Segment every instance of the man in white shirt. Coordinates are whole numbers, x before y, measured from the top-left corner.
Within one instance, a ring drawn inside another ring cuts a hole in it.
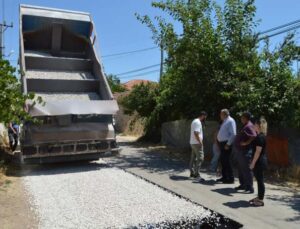
[[[217,137],[217,141],[218,141],[221,152],[220,158],[222,167],[222,177],[216,181],[219,181],[217,182],[230,183],[234,183],[234,179],[233,172],[230,159],[231,159],[232,147],[232,145],[235,139],[236,135],[236,124],[235,120],[231,117],[228,109],[223,109],[220,113],[220,117],[222,121],[222,124],[219,130]]]
[[[190,177],[194,177],[195,178],[200,177],[201,182],[205,180],[199,176],[200,175],[199,171],[204,158],[203,145],[203,133],[202,122],[206,120],[207,114],[206,112],[202,111],[199,117],[193,120],[191,127],[190,143],[192,150],[191,154],[190,167]]]

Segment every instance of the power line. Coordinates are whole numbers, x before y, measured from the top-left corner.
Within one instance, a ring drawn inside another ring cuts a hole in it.
[[[154,46],[156,47],[153,47],[142,49],[130,51],[118,53],[111,54],[109,55],[105,55],[101,57],[103,58],[118,56],[127,55],[136,53],[143,52],[156,49],[159,47]]]
[[[140,72],[141,71],[149,69],[155,67],[160,66],[160,64],[157,64],[148,66],[138,69],[137,69],[130,71],[122,73],[116,74],[116,76],[126,75],[130,73]]]
[[[300,23],[300,19],[298,20],[296,20],[292,22],[281,25],[270,29],[266,30],[262,32],[259,32],[258,35],[265,34],[276,30],[290,26],[296,24]]]
[[[274,34],[264,36],[259,38],[259,40],[261,40],[273,37],[284,33],[288,32],[292,30],[296,30],[296,29],[300,28],[300,24],[295,26],[294,26],[284,30],[278,31],[280,32],[272,33]]]
[[[123,77],[119,77],[119,79],[125,79],[139,77],[143,75],[147,75],[153,73],[160,72],[160,69],[155,70],[150,71],[142,73],[141,73],[138,75],[127,76]]]
[[[277,30],[282,29],[289,26],[289,28],[288,28],[272,34],[264,36],[265,37],[260,37],[259,40],[261,40],[275,36],[280,34],[285,33],[289,31],[298,29],[300,26],[300,20],[297,20],[292,22],[266,30],[262,32],[258,33],[258,35],[260,35],[272,32]],[[159,47],[151,47],[149,48],[136,50],[127,52],[117,53],[109,55],[103,56],[104,57],[108,57],[119,56],[123,55],[136,53],[139,52],[143,52],[149,50],[156,49]],[[132,73],[138,72],[155,67],[160,65],[162,64],[157,64],[155,65],[147,66],[142,68],[122,73],[116,74],[116,76],[120,76],[125,75]],[[140,76],[138,75],[134,75],[136,76],[131,76],[119,77],[122,78],[130,78]],[[143,73],[141,74],[147,74],[159,71],[160,70],[156,70],[152,71]]]

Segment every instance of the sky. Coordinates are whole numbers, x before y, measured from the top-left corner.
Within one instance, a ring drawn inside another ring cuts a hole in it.
[[[13,65],[16,65],[18,57],[19,35],[18,30],[19,4],[25,4],[87,12],[91,13],[94,23],[95,23],[99,41],[99,51],[101,56],[149,48],[156,46],[153,42],[150,30],[136,19],[135,12],[144,15],[146,14],[152,17],[163,14],[160,11],[151,7],[152,0],[1,0],[1,13],[0,18],[2,21],[3,15],[2,10],[4,1],[5,17],[7,23],[13,22],[14,27],[6,30],[5,35],[6,56],[13,50],[15,52],[7,58],[12,61]],[[262,31],[299,19],[300,0],[256,0],[257,12],[256,18],[260,21],[257,31]],[[160,50],[157,48],[143,52],[127,55],[102,58],[104,69],[107,74],[119,74],[142,68],[147,66],[160,64]],[[121,81],[124,82],[134,79],[145,79],[157,81],[159,77],[159,66],[154,67],[140,72],[130,74],[120,75]],[[271,39],[273,46],[277,45],[282,40],[283,36],[278,36]],[[218,0],[216,1],[221,3],[225,0]],[[298,41],[300,40],[299,34],[297,34]]]

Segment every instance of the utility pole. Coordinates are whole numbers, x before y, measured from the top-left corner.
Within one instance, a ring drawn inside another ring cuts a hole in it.
[[[0,58],[4,57],[5,55],[4,32],[5,32],[7,28],[11,28],[13,27],[13,23],[12,23],[9,25],[6,24],[5,17],[5,0],[2,0],[2,13],[3,17],[2,19],[2,23],[0,23]]]
[[[5,21],[2,23],[0,23],[0,57],[6,56],[5,55],[5,51],[4,36],[4,32],[5,32],[7,28],[12,28],[13,26],[12,22],[11,25],[7,25],[5,22]]]

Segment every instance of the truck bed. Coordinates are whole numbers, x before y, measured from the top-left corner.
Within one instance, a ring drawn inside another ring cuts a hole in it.
[[[26,101],[26,107],[30,115],[38,119],[41,123],[26,122],[22,131],[21,144],[21,161],[25,162],[30,161],[44,162],[51,161],[64,161],[70,159],[97,159],[104,153],[108,151],[112,152],[118,150],[113,124],[113,116],[118,110],[118,105],[112,94],[105,76],[102,65],[95,49],[95,34],[93,22],[89,14],[82,12],[76,12],[32,6],[20,5],[20,66],[22,73],[23,94],[32,93],[42,98],[44,103],[41,104],[31,100]]]

